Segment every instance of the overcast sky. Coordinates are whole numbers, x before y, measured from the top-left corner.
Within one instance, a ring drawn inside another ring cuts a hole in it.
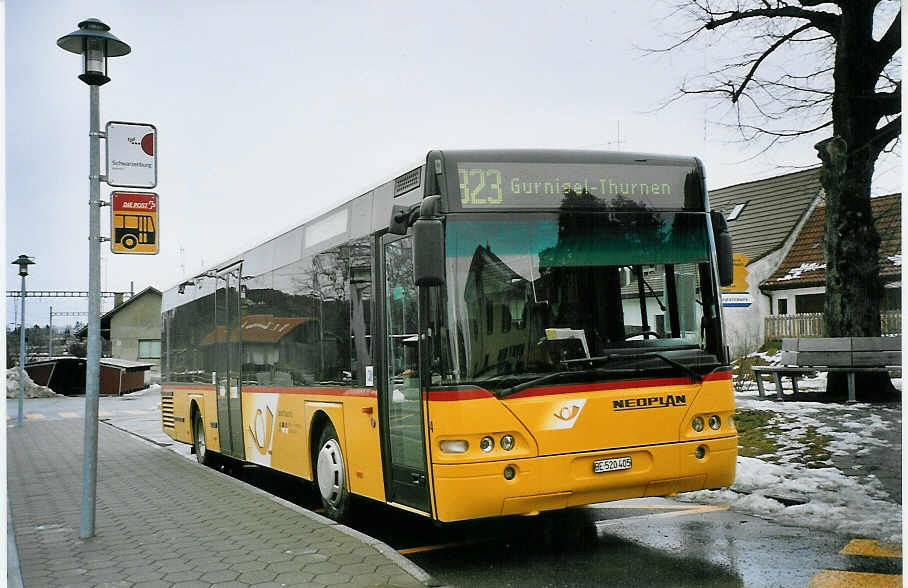
[[[147,122],[158,128],[161,251],[157,256],[114,255],[102,246],[102,290],[166,289],[206,267],[294,226],[331,205],[357,195],[422,163],[429,148],[586,148],[696,155],[705,162],[709,189],[767,177],[817,163],[812,140],[792,143],[761,156],[723,129],[707,123],[720,113],[696,98],[657,110],[684,78],[715,66],[707,49],[656,57],[648,56],[639,48],[665,46],[683,24],[658,17],[668,11],[649,2],[487,2],[155,1],[137,2],[10,0],[5,7],[6,261],[25,253],[34,257],[28,289],[88,290],[88,87],[79,80],[81,58],[57,48],[55,41],[87,17],[101,18],[133,51],[128,56],[109,59],[110,83],[101,87],[101,120]],[[28,299],[27,323],[47,324],[50,305],[57,311],[85,311],[85,299]],[[891,157],[879,164],[873,193],[901,191],[901,160]],[[19,289],[16,267],[7,265],[6,289]],[[7,298],[6,320],[12,324],[19,301]],[[109,209],[102,209],[102,235],[109,231]],[[58,317],[54,324],[72,323],[74,318]],[[114,189],[102,184],[102,200]]]

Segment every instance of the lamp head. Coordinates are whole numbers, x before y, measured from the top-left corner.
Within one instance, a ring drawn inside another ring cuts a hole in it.
[[[79,23],[79,29],[58,39],[57,45],[66,51],[83,55],[83,73],[78,77],[87,84],[100,86],[111,80],[107,75],[107,58],[120,56],[128,54],[131,50],[130,46],[109,33],[110,27],[98,19],[90,18]]]
[[[36,263],[27,256],[23,254],[11,262],[12,265],[19,265],[19,276],[28,276],[28,270],[27,266],[31,265]]]

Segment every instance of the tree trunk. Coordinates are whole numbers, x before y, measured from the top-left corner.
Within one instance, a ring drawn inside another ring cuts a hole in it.
[[[846,142],[840,137],[834,137],[816,145],[823,164],[820,179],[826,193],[826,210],[824,248],[827,266],[825,307],[826,333],[829,337],[859,336],[876,337],[881,336],[880,307],[883,290],[879,275],[879,238],[872,215],[870,201],[870,185],[874,163],[853,153],[849,155]],[[856,395],[858,401],[871,402],[898,400],[900,396],[887,373],[860,374],[856,376]],[[824,401],[839,402],[848,398],[846,374],[842,373],[829,373]]]
[[[833,137],[815,145],[822,164],[820,179],[826,195],[824,247],[826,270],[825,318],[827,337],[859,336],[876,337],[881,335],[880,307],[883,291],[879,273],[879,238],[872,215],[870,199],[873,170],[878,153],[872,146],[879,114],[868,107],[865,97],[873,94],[876,77],[860,56],[869,54],[872,47],[873,2],[856,2],[842,6],[842,22],[836,44],[835,65],[835,89],[832,102]],[[888,399],[895,391],[888,374],[857,374],[856,389],[859,400]],[[834,401],[848,396],[845,374],[829,374],[826,397]]]
[[[854,154],[847,155],[847,145],[841,137],[834,137],[817,145],[822,162],[821,179],[826,195],[826,211],[824,245],[826,261],[826,291],[825,306],[826,330],[829,337],[859,336],[880,337],[880,305],[883,290],[879,275],[879,238],[872,215],[870,199],[870,184],[874,163]]]

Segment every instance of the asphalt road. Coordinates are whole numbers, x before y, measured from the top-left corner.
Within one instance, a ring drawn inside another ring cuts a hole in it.
[[[901,558],[844,554],[842,550],[857,552],[868,546],[857,538],[781,524],[734,512],[722,506],[695,505],[663,499],[643,499],[602,504],[532,517],[511,517],[438,526],[420,517],[365,500],[356,501],[355,521],[351,526],[392,546],[431,574],[439,584],[453,586],[759,586],[901,586]],[[192,458],[187,445],[173,442],[160,428],[160,398],[157,394],[140,392],[129,396],[101,398],[99,411],[102,421]],[[225,475],[232,475],[307,508],[318,509],[317,499],[305,483],[264,468],[236,465],[221,469]],[[84,397],[25,400],[26,421],[80,418],[84,411]],[[15,400],[7,400],[7,426],[13,426],[17,407]]]

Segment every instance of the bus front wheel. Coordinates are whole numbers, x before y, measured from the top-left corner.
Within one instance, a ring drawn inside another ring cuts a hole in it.
[[[199,410],[197,409],[193,411],[192,423],[193,443],[194,451],[196,455],[197,461],[201,464],[210,466],[214,464],[214,456],[207,448],[205,440],[204,424]]]
[[[333,425],[327,423],[321,434],[318,447],[315,477],[321,500],[327,516],[336,521],[341,522],[348,518],[350,511],[350,495],[347,487],[344,457]]]

